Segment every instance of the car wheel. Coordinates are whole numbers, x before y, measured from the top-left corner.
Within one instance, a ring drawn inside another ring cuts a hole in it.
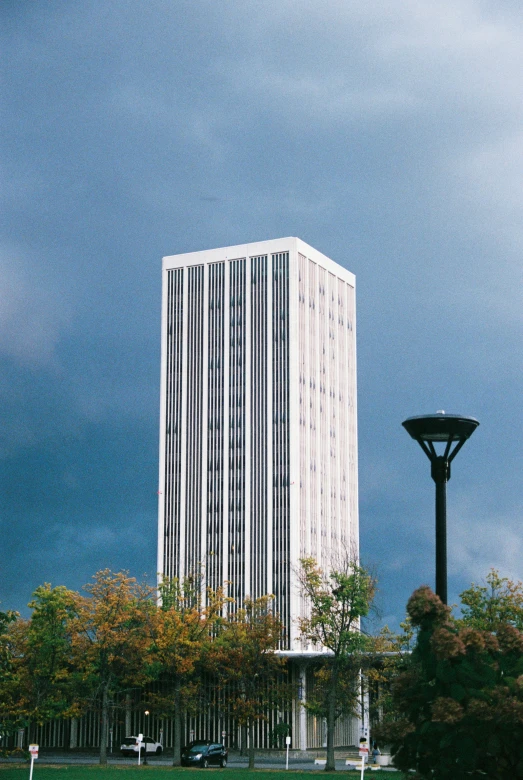
[[[202,767],[204,768],[208,768],[209,764],[208,760],[206,757],[202,762]]]
[[[156,752],[157,755],[160,755],[162,752],[162,747],[157,747]]]
[[[222,758],[220,761],[220,764],[221,768],[225,768],[227,765],[227,760],[226,758]]]

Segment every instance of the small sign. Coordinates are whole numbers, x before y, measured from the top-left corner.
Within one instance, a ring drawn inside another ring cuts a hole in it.
[[[359,750],[359,754],[361,757],[366,756],[369,754],[369,750],[367,747],[361,746],[360,746]]]
[[[29,750],[31,757],[30,771],[29,780],[32,780],[34,763],[35,759],[38,759],[38,755],[39,745],[37,744],[29,744]]]
[[[286,745],[289,746],[291,745],[291,738],[292,737],[288,736],[286,738]]]

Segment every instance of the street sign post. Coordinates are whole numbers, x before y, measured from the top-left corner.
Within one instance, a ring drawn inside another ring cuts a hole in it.
[[[286,740],[286,767],[287,771],[289,767],[289,749],[291,742],[291,737],[287,735]]]
[[[31,757],[30,772],[30,776],[29,780],[32,780],[33,772],[34,760],[39,758],[38,757],[39,745],[37,744],[33,744],[29,745],[29,750]]]
[[[140,766],[140,756],[142,743],[145,749],[145,743],[143,740],[143,734],[139,733],[137,738],[138,744],[138,766]]]
[[[365,762],[368,757],[369,753],[369,749],[366,745],[366,741],[360,744],[359,749],[359,754],[361,758],[361,780],[363,780],[364,776],[365,766]]]

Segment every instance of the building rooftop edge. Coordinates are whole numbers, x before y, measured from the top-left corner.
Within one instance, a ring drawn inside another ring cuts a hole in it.
[[[250,246],[268,244],[279,242],[299,241],[302,243],[306,243],[297,237],[293,236],[286,236],[272,239],[265,239],[258,241],[246,242],[238,244],[215,247],[187,252],[177,253],[164,256],[164,260],[174,257],[180,257],[206,254],[210,252],[218,252],[222,253],[229,250],[233,250],[242,249]]]
[[[176,267],[197,264],[204,262],[216,262],[234,259],[277,251],[297,251],[307,255],[314,263],[320,259],[326,268],[340,269],[348,282],[355,288],[355,274],[339,262],[331,258],[298,237],[292,236],[245,243],[181,253],[165,255],[162,260],[163,271]]]

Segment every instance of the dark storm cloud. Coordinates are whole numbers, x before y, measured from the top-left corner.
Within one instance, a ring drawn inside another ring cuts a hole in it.
[[[68,3],[56,1],[43,4],[5,3],[4,49],[10,62],[5,83],[3,223],[0,250],[0,362],[3,576],[0,597],[6,607],[20,607],[43,580],[79,587],[102,565],[155,575],[160,288],[161,255],[296,234],[357,275],[360,457],[360,520],[363,557],[379,567],[384,612],[395,623],[412,588],[433,577],[433,490],[427,462],[399,425],[406,416],[443,409],[478,416],[482,425],[456,461],[449,490],[450,598],[494,565],[521,578],[520,488],[521,270],[523,191],[520,80],[523,34],[518,6],[504,3],[406,1],[359,3],[230,2]]]

